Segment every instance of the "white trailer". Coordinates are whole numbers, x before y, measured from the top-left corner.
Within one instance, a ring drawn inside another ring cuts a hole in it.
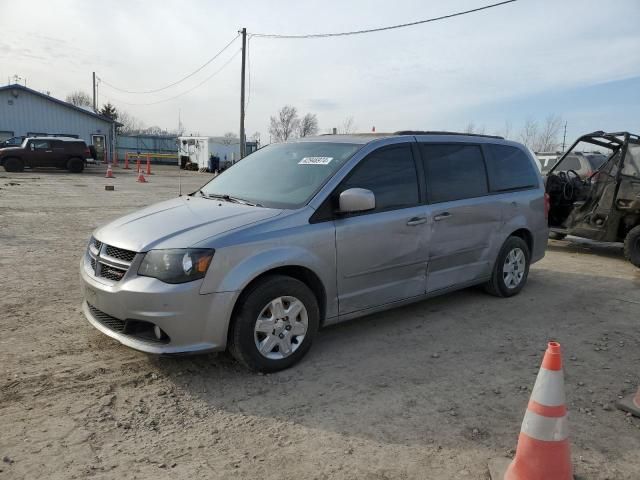
[[[209,142],[209,137],[193,137],[178,137],[178,165],[181,164],[182,157],[188,157],[190,162],[198,165],[198,170],[207,168],[210,155]]]
[[[209,159],[212,155],[220,159],[220,163],[218,168],[226,168],[239,160],[239,143],[228,143],[224,137],[199,137],[189,136],[187,137],[178,137],[178,153],[179,157],[187,156],[190,162],[197,164],[199,170],[208,168],[209,164]]]

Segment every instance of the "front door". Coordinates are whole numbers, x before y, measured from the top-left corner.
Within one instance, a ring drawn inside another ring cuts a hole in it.
[[[422,143],[420,149],[424,163],[429,203],[429,215],[431,229],[428,258],[427,291],[432,292],[466,284],[490,275],[492,267],[492,252],[496,249],[494,244],[501,226],[503,205],[503,200],[495,196],[488,196],[487,173],[480,145],[464,144],[440,144]]]
[[[34,167],[47,167],[54,166],[54,154],[50,140],[43,140],[35,139],[30,141],[27,148],[31,151],[28,156],[30,165]]]
[[[92,143],[96,151],[96,162],[104,162],[105,158],[106,145],[105,136],[103,135],[92,135]]]
[[[376,150],[358,164],[337,190],[336,195],[349,188],[363,188],[371,190],[375,194],[376,209],[336,219],[337,283],[340,315],[424,294],[426,286],[426,252],[427,232],[426,206],[422,205],[415,162],[409,144],[400,144]]]

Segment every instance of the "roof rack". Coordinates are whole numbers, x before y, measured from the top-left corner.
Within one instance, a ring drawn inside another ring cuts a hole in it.
[[[471,136],[489,138],[500,139],[504,140],[504,137],[500,136],[492,135],[481,134],[471,133],[455,132],[443,131],[430,131],[408,130],[398,131],[393,133],[396,135],[454,135]]]

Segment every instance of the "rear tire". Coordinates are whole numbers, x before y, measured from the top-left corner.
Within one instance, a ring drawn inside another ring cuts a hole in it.
[[[84,169],[84,160],[80,158],[76,157],[72,157],[74,158],[69,159],[67,163],[67,169],[72,173],[81,173]]]
[[[269,373],[287,368],[298,362],[309,350],[319,327],[320,316],[317,298],[305,283],[287,276],[273,275],[259,280],[241,295],[230,327],[229,338],[229,350],[236,360],[251,370]],[[290,318],[286,316],[295,302],[300,302],[303,309]],[[278,304],[284,308],[279,315],[275,309],[270,310],[270,305],[279,299],[283,302]],[[280,340],[289,342],[283,347],[279,345]],[[266,341],[270,338],[269,343],[273,347],[268,347]],[[269,328],[257,328],[266,326]]]
[[[5,171],[10,172],[22,172],[24,169],[24,164],[22,160],[18,158],[7,158],[4,163],[4,165]]]
[[[504,243],[497,257],[493,270],[491,279],[484,286],[486,292],[497,297],[510,297],[519,293],[526,283],[528,276],[530,264],[530,252],[527,243],[520,237],[511,236]]]
[[[566,234],[550,231],[549,234],[549,238],[555,240],[562,240],[567,236]]]
[[[640,224],[629,231],[626,236],[624,242],[624,254],[625,258],[631,262],[635,266],[640,268]]]

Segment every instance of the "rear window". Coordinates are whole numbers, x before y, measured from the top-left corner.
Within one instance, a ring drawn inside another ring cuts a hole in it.
[[[425,168],[428,195],[431,202],[443,202],[482,196],[488,194],[487,177],[481,149],[478,145],[458,144],[436,144],[424,143],[420,146]]]
[[[607,159],[607,156],[600,154],[588,154],[586,156],[591,166],[592,170],[596,170],[606,163]]]
[[[494,192],[507,191],[530,188],[535,188],[538,184],[538,177],[529,158],[523,151],[518,148],[506,145],[489,144],[485,146],[488,153],[486,160],[489,179],[490,189]]]

